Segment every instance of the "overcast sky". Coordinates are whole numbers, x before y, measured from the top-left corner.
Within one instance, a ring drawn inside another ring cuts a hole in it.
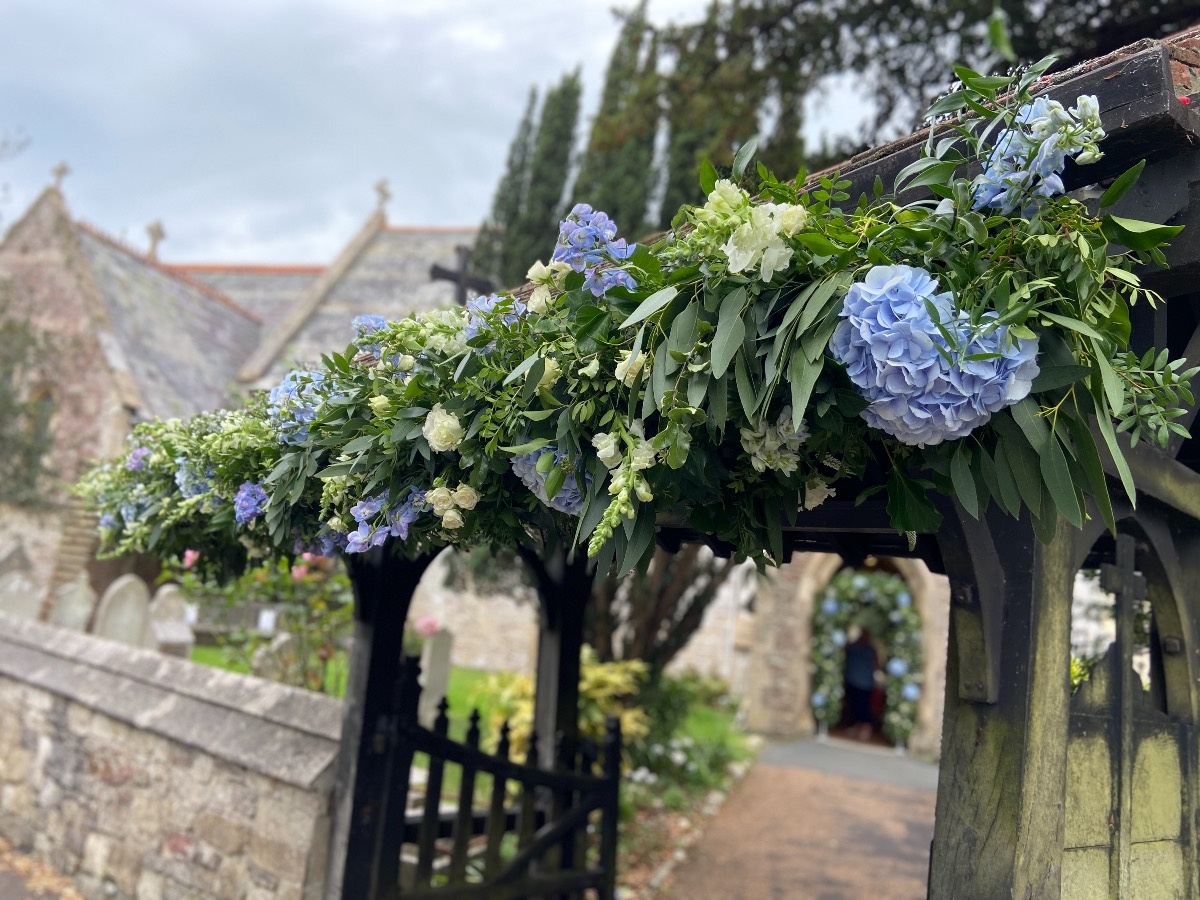
[[[142,247],[147,223],[161,218],[168,235],[160,254],[167,261],[329,262],[354,233],[374,205],[373,185],[382,177],[391,183],[390,222],[408,225],[476,225],[485,216],[530,86],[543,90],[577,65],[583,68],[585,116],[593,112],[618,25],[607,3],[537,0],[201,0],[0,0],[0,132],[29,140],[22,152],[0,162],[0,179],[9,189],[0,211],[4,226],[10,224],[51,180],[50,169],[64,159],[72,168],[63,188],[73,214]],[[657,22],[697,19],[708,0],[651,0],[650,15]]]

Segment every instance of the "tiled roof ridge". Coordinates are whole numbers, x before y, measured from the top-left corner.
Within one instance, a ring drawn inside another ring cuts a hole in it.
[[[384,226],[382,230],[389,233],[440,233],[473,232],[479,232],[479,225],[450,226],[446,225],[433,226],[411,225],[395,225],[389,224]]]
[[[181,282],[205,295],[210,299],[230,309],[255,324],[263,324],[260,317],[239,305],[231,298],[214,287],[147,256],[128,243],[116,237],[83,219],[74,219],[75,224],[92,236],[118,250],[159,271],[169,277]]]
[[[163,264],[163,267],[174,273],[202,272],[211,273],[281,274],[321,274],[328,266],[321,264],[281,264],[259,263],[184,262]]]

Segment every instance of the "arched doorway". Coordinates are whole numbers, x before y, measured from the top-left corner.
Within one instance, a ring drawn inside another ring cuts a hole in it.
[[[880,737],[897,746],[906,746],[917,724],[917,705],[924,691],[921,620],[906,582],[898,574],[879,568],[853,570],[845,567],[830,580],[815,605],[811,619],[812,683],[810,702],[813,716],[821,731],[849,732],[858,727],[870,728],[859,737]],[[869,653],[876,668],[875,687],[867,701],[868,708],[854,709],[855,673],[849,671]]]

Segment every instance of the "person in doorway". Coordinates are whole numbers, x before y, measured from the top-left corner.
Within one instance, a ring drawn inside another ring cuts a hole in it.
[[[868,629],[862,628],[856,639],[846,646],[844,671],[845,693],[849,723],[849,736],[864,741],[869,741],[873,735],[874,719],[871,709],[871,698],[875,688],[878,657]]]

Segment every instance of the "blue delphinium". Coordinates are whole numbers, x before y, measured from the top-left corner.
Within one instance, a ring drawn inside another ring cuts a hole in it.
[[[840,609],[840,605],[836,598],[832,597],[825,597],[821,605],[821,611],[826,615],[831,616],[836,614]]]
[[[582,203],[576,205],[560,224],[559,237],[551,260],[568,263],[575,272],[587,272],[585,286],[596,296],[602,296],[610,287],[619,286],[632,290],[637,288],[636,282],[628,273],[618,269],[597,270],[602,264],[613,262],[619,263],[629,258],[636,247],[617,237],[617,226],[603,211],[595,211],[589,204]]]
[[[350,511],[358,527],[346,536],[345,553],[361,553],[372,547],[381,546],[390,537],[397,537],[404,541],[408,539],[410,527],[425,510],[425,491],[412,486],[402,501],[388,506],[390,491],[360,500]],[[384,521],[381,525],[374,523],[382,511]]]
[[[912,682],[908,682],[903,685],[901,693],[903,699],[910,702],[915,702],[921,697],[921,690],[920,686]]]
[[[581,515],[584,502],[584,495],[581,491],[575,474],[568,474],[562,486],[553,498],[549,498],[545,487],[546,475],[537,471],[536,466],[538,460],[544,453],[553,452],[555,465],[559,465],[565,454],[551,446],[541,450],[513,458],[511,464],[514,472],[531,492],[544,504],[560,512],[575,516]],[[585,475],[585,484],[590,485],[590,475]]]
[[[309,425],[315,417],[319,400],[319,390],[326,377],[322,373],[293,369],[270,393],[268,399],[268,417],[275,428],[278,440],[283,444],[300,445],[309,439]]]
[[[897,657],[893,657],[887,662],[886,667],[887,672],[894,677],[902,677],[908,673],[908,664],[904,659]]]
[[[102,529],[112,529],[118,527],[118,519],[111,513],[107,512],[102,514],[98,523],[98,527]]]
[[[262,486],[253,482],[244,482],[239,488],[234,499],[234,507],[235,521],[239,524],[246,524],[261,516],[269,499],[268,494]]]
[[[991,325],[992,313],[974,327],[965,313],[954,313],[949,292],[937,292],[937,282],[923,269],[900,265],[873,267],[863,280],[851,286],[843,303],[842,318],[829,343],[832,357],[846,366],[847,374],[871,404],[861,414],[872,427],[881,429],[906,444],[924,446],[964,437],[1000,410],[1026,397],[1038,372],[1036,339],[1009,341],[1006,327]],[[942,330],[954,339],[949,343]]]
[[[1043,200],[1063,193],[1065,188],[1060,176],[1065,167],[1067,156],[1074,157],[1079,165],[1094,162],[1102,156],[1096,145],[1106,135],[1100,123],[1098,103],[1094,96],[1079,96],[1076,107],[1067,110],[1058,102],[1043,96],[1021,107],[1015,117],[1013,127],[1001,131],[988,158],[986,168],[974,181],[974,209],[993,208],[1008,216],[1019,210],[1024,217],[1033,216]]]

